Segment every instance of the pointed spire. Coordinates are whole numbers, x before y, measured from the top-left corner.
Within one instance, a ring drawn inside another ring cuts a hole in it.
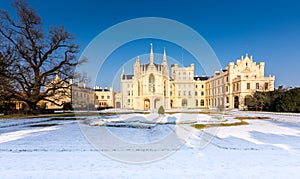
[[[164,48],[163,61],[163,63],[166,63],[167,62],[166,55],[166,49]]]
[[[122,75],[126,74],[124,72],[124,66],[122,70]]]
[[[151,64],[155,63],[153,62],[154,60],[153,50],[152,43],[150,43],[150,64]]]
[[[137,62],[139,65],[140,61],[140,55],[139,57],[138,55],[136,63]]]

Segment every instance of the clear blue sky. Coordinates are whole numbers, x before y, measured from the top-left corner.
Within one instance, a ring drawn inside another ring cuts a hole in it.
[[[272,74],[276,76],[276,86],[283,85],[286,87],[293,86],[291,87],[300,86],[300,72],[299,68],[300,64],[300,3],[296,0],[274,1],[245,0],[241,1],[237,0],[215,1],[187,0],[183,1],[129,0],[111,1],[87,0],[83,1],[59,0],[28,0],[29,4],[36,9],[38,14],[42,17],[45,27],[51,26],[64,25],[66,29],[75,34],[78,42],[83,50],[94,37],[104,30],[117,23],[134,18],[143,17],[161,17],[173,19],[185,24],[194,29],[204,37],[214,50],[220,61],[223,68],[227,65],[229,61],[234,61],[247,52],[254,57],[255,62],[266,61],[266,75]],[[152,41],[148,39],[143,42],[135,43],[143,46],[135,48],[135,52],[127,52],[132,55],[127,57],[128,58],[149,52],[149,42]],[[1,9],[5,9],[12,13],[15,13],[10,6],[11,1],[3,0],[0,3]],[[177,58],[181,58],[181,53],[171,49],[167,49],[170,56]],[[168,46],[168,44],[154,44],[154,50],[161,54],[164,46]],[[119,59],[120,55],[115,57]]]

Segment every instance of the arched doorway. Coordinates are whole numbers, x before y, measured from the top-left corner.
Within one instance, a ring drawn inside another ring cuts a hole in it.
[[[154,102],[154,109],[158,109],[161,105],[160,103],[160,99],[155,99]]]
[[[150,100],[149,99],[145,99],[144,102],[144,110],[149,110],[150,108]]]
[[[187,99],[182,99],[182,107],[186,107],[187,105]]]
[[[234,98],[234,108],[239,108],[239,98],[240,97],[236,96]]]

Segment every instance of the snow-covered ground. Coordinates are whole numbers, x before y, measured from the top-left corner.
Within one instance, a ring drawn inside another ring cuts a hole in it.
[[[171,114],[160,117],[150,114],[121,114],[106,116],[71,118],[45,118],[0,120],[0,178],[252,178],[256,177],[263,178],[300,178],[300,115],[233,111],[227,113],[222,117],[216,115],[198,114]],[[219,123],[235,123],[239,121],[234,117],[245,117],[249,125],[232,126],[220,127]],[[190,126],[193,124],[214,124],[214,127],[198,130]],[[261,117],[270,118],[256,120],[255,117]]]

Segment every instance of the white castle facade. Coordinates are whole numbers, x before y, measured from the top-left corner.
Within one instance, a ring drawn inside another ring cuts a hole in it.
[[[234,63],[230,62],[225,70],[216,71],[212,77],[203,76],[199,77],[194,75],[194,63],[187,67],[179,67],[178,64],[172,64],[170,70],[167,61],[166,51],[164,50],[163,58],[161,64],[154,63],[154,57],[152,43],[151,46],[148,64],[141,64],[138,56],[134,66],[134,73],[129,75],[123,71],[121,75],[121,81],[120,92],[114,94],[114,102],[112,107],[145,110],[155,110],[162,106],[166,109],[184,109],[207,108],[241,108],[245,107],[245,100],[256,91],[270,91],[274,90],[274,83],[275,77],[271,76],[265,77],[264,71],[265,63],[261,62],[257,64],[253,60],[252,56],[243,56]],[[168,74],[171,69],[171,76]]]

